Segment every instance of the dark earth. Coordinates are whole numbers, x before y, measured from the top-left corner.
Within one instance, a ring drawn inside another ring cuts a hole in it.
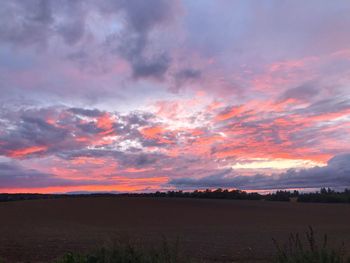
[[[45,200],[32,200],[0,203],[0,257],[7,262],[48,262],[69,251],[78,251],[85,252],[115,241],[127,238],[155,246],[165,238],[170,243],[178,239],[184,253],[196,258],[211,262],[270,262],[276,250],[271,238],[286,241],[290,232],[304,232],[312,225],[317,235],[327,233],[330,243],[339,246],[343,240],[348,245],[346,249],[350,252],[350,204],[326,204],[283,202],[223,200],[131,197],[83,197]]]

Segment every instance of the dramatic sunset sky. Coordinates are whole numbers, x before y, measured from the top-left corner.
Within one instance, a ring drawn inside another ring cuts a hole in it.
[[[311,0],[307,1],[209,0],[1,0],[0,5],[0,192],[14,192],[147,191],[180,189],[185,190],[223,187],[247,190],[340,188],[350,187],[350,1]]]

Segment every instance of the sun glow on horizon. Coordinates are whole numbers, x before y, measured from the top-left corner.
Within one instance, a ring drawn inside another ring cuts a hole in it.
[[[281,169],[283,170],[295,168],[298,169],[303,169],[310,168],[318,166],[319,167],[323,167],[327,165],[327,163],[322,162],[318,162],[310,160],[296,159],[288,159],[278,158],[274,159],[262,158],[254,158],[252,159],[241,161],[239,161],[235,164],[230,167],[233,169],[278,169],[276,170]]]

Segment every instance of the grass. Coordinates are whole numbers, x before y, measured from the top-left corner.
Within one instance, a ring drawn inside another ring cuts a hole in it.
[[[54,263],[188,263],[194,261],[184,257],[180,254],[178,243],[171,245],[164,239],[162,245],[156,249],[146,249],[129,242],[119,243],[110,248],[102,248],[90,254],[85,254],[69,253]],[[344,251],[344,243],[337,249],[331,248],[328,244],[328,239],[327,235],[323,235],[323,241],[319,243],[313,229],[310,226],[303,239],[297,234],[290,234],[287,244],[281,245],[274,239],[277,250],[273,263],[350,263],[350,258],[346,258]]]
[[[179,249],[178,242],[171,244],[165,240],[163,240],[162,245],[156,249],[148,249],[129,242],[114,244],[112,247],[99,249],[92,253],[88,254],[68,253],[61,258],[55,261],[55,263],[188,263],[193,262],[181,254]]]
[[[113,243],[113,244],[96,250],[90,253],[81,253],[71,252],[56,260],[52,263],[190,263],[199,262],[184,256],[179,248],[179,244],[178,239],[176,242],[170,243],[164,238],[162,243],[156,248],[145,247],[129,241],[129,239]],[[316,237],[313,229],[310,227],[302,239],[299,234],[290,234],[288,241],[282,245],[274,239],[277,250],[273,263],[350,263],[350,257],[345,256],[344,244],[337,248],[330,247],[328,243],[328,236],[324,235],[322,241]],[[0,257],[0,263],[3,263],[2,259]]]
[[[274,240],[277,250],[277,254],[274,263],[350,263],[350,258],[345,257],[344,248],[344,243],[338,248],[336,249],[329,247],[327,234],[323,236],[323,241],[320,245],[315,236],[314,230],[310,226],[308,230],[305,234],[305,238],[303,241],[298,234],[291,234],[287,243],[282,246],[275,240]]]

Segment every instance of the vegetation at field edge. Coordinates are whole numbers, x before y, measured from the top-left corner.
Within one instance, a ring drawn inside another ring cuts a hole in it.
[[[339,248],[335,249],[329,247],[328,243],[328,239],[327,235],[323,235],[323,241],[320,245],[318,242],[313,229],[310,226],[309,229],[305,234],[305,240],[300,238],[299,234],[291,234],[287,243],[281,246],[276,240],[274,240],[277,250],[277,252],[274,263],[350,263],[350,258],[345,257],[344,247],[343,243]]]
[[[157,248],[147,249],[143,247],[139,246],[128,241],[123,243],[124,242],[119,242],[113,246],[105,248],[101,248],[92,253],[86,254],[72,253],[68,253],[53,263],[193,263],[194,261],[183,255],[180,250],[178,241],[173,244],[171,244],[164,239],[161,246]]]
[[[261,194],[254,192],[249,193],[245,191],[237,190],[231,190],[219,188],[215,190],[208,189],[204,190],[196,190],[191,192],[177,191],[173,191],[149,193],[122,193],[118,194],[108,193],[74,194],[5,194],[7,193],[0,194],[0,202],[17,201],[23,200],[42,199],[72,198],[87,197],[146,197],[169,198],[181,198],[214,199],[246,200],[286,201],[287,202],[294,200],[299,202],[328,203],[350,203],[350,189],[346,189],[342,192],[338,192],[329,188],[321,188],[320,191],[309,193],[302,193],[298,191],[289,191],[281,190],[267,194]]]

